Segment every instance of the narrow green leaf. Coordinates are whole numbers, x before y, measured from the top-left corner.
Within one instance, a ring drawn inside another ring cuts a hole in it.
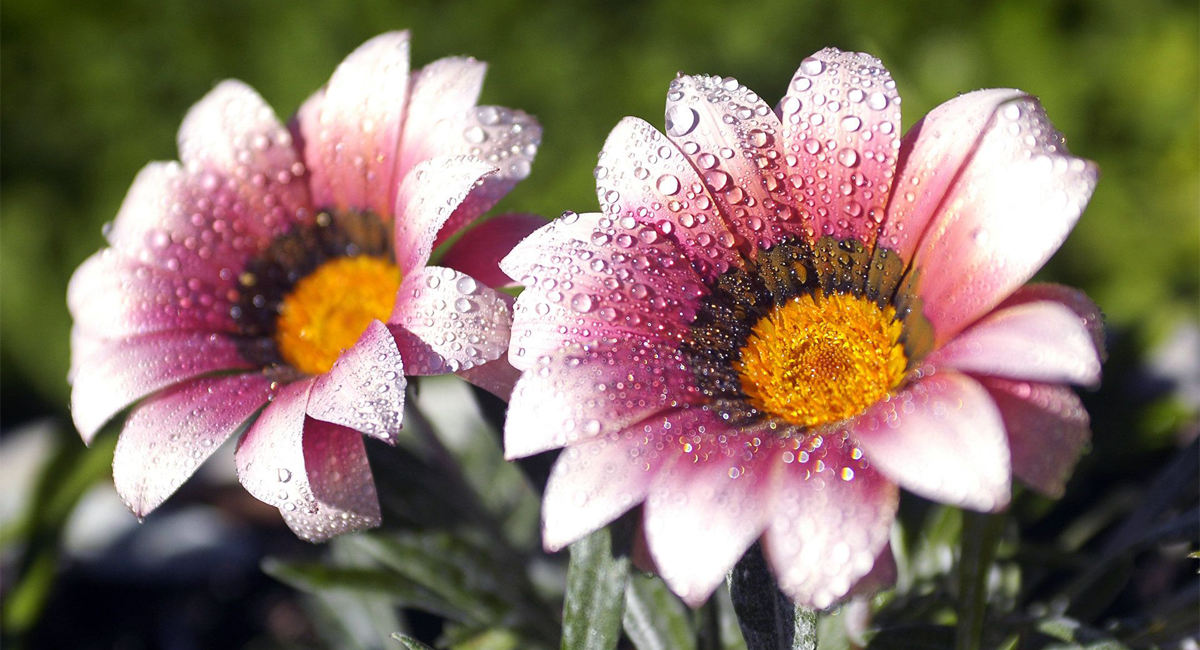
[[[24,633],[33,627],[42,611],[52,589],[57,569],[58,547],[45,547],[26,561],[30,562],[22,574],[21,579],[6,597],[3,609],[3,621],[8,632]]]
[[[850,650],[858,648],[862,642],[856,637],[853,643],[847,628],[852,606],[844,606],[819,615],[817,632],[819,640],[817,650]]]
[[[435,649],[407,635],[396,633],[391,636],[404,645],[409,650],[433,650]]]
[[[456,620],[470,620],[470,614],[454,606],[426,588],[414,584],[391,572],[377,569],[338,567],[316,562],[290,563],[267,557],[261,565],[264,572],[286,584],[307,593],[319,594],[328,591],[345,591],[385,596],[398,605],[415,608]]]
[[[988,573],[994,560],[1004,525],[1004,515],[964,511],[958,578],[959,590],[958,615],[955,642],[955,650],[979,650],[981,641],[986,613],[987,585]]]
[[[406,629],[397,614],[397,609],[391,597],[376,593],[337,589],[331,589],[309,594],[304,603],[316,630],[328,646],[356,650],[381,650],[393,646],[390,640],[392,633]],[[327,560],[338,566],[373,569],[376,565],[373,559],[365,555],[350,542],[354,535],[335,538],[328,545]]]
[[[361,534],[347,538],[347,542],[375,560],[434,593],[464,611],[471,613],[473,621],[479,626],[516,627],[546,642],[556,642],[560,635],[554,613],[537,595],[525,572],[525,563],[514,564],[495,554],[487,544],[474,542],[460,535],[437,531],[386,534],[382,533]]]
[[[620,636],[625,600],[624,594],[629,568],[629,557],[614,557],[610,527],[605,527],[571,545],[567,589],[564,603],[562,649],[567,650],[610,650],[616,647]]]
[[[1200,508],[1191,508],[1177,516],[1153,526],[1149,526],[1127,546],[1126,550],[1138,550],[1157,545],[1178,542],[1186,542],[1200,538]]]
[[[539,649],[544,650],[549,646],[534,645],[510,629],[491,628],[474,634],[460,640],[455,641],[449,644],[450,650],[532,650]],[[444,636],[440,643],[446,643]]]
[[[1102,555],[1106,558],[1113,558],[1125,551],[1129,546],[1137,544],[1144,533],[1172,504],[1195,494],[1196,477],[1200,472],[1200,437],[1176,455],[1176,456],[1154,479],[1139,496],[1136,507],[1106,543]]]
[[[401,534],[393,536],[374,534],[359,535],[348,541],[388,568],[468,613],[471,619],[482,624],[501,619],[509,607],[497,592],[501,585],[495,571],[495,561],[489,561],[485,554],[447,533]]]
[[[1075,620],[1064,617],[1058,617],[1041,620],[1036,625],[1036,631],[1065,643],[1047,645],[1045,650],[1128,650],[1126,646],[1104,633],[1087,627]]]
[[[946,558],[950,558],[959,541],[963,523],[961,509],[938,504],[931,508],[916,532],[916,539],[912,545],[908,572],[909,581],[903,586],[910,588],[920,581],[934,579],[944,574],[950,567],[946,565]]]
[[[719,645],[706,646],[701,650],[709,650],[713,648],[720,648],[720,650],[748,650],[745,640],[742,635],[737,616],[728,590],[717,590],[702,610],[708,609],[715,610],[715,625],[717,629],[717,641]]]
[[[4,629],[5,637],[20,638],[36,624],[51,593],[56,574],[62,539],[67,522],[78,503],[96,483],[111,477],[111,464],[117,438],[112,429],[117,425],[111,424],[95,438],[92,448],[82,447],[73,432],[57,431],[47,432],[57,437],[56,447],[39,470],[38,477],[20,518],[7,533],[25,542],[20,557],[6,579],[12,585],[0,608],[0,629]]]
[[[688,619],[686,608],[680,600],[674,596],[660,579],[636,574],[629,577],[625,593],[625,610],[623,620],[624,629],[638,650],[695,650],[696,644]]]
[[[790,598],[780,591],[762,553],[760,545],[756,542],[747,551],[731,572],[729,588],[731,598],[748,650],[815,650],[817,643],[817,616],[814,611],[795,605]]]

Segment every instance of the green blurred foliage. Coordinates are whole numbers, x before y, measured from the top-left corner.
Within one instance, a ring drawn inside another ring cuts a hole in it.
[[[382,31],[411,27],[416,66],[450,54],[469,53],[492,64],[482,101],[522,108],[539,116],[545,127],[544,142],[532,175],[501,206],[553,216],[565,210],[595,209],[591,170],[608,130],[624,115],[638,115],[660,126],[667,83],[677,70],[732,75],[774,102],[802,58],[825,45],[869,51],[881,57],[897,79],[904,102],[904,126],[958,92],[989,86],[1015,86],[1039,95],[1075,153],[1097,161],[1105,176],[1078,228],[1042,276],[1083,287],[1103,306],[1112,325],[1132,334],[1140,349],[1161,337],[1174,322],[1196,316],[1200,254],[1200,147],[1199,14],[1194,0],[1076,0],[963,3],[946,0],[815,0],[803,3],[769,0],[741,6],[691,1],[538,3],[519,0],[346,3],[341,1],[5,0],[0,28],[1,142],[0,328],[5,407],[33,413],[60,411],[66,402],[69,318],[64,303],[65,285],[74,267],[102,244],[101,225],[113,217],[136,171],[147,162],[176,157],[173,134],[186,109],[222,78],[237,77],[256,87],[284,118],[326,80],[338,62],[358,44]]]

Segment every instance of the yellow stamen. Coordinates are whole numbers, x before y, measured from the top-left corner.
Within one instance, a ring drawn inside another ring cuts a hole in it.
[[[283,300],[277,320],[275,338],[280,354],[293,367],[310,374],[328,372],[342,351],[353,346],[373,319],[386,321],[391,313],[401,278],[399,268],[384,259],[366,256],[337,258],[327,261],[297,283]]]
[[[892,307],[882,309],[866,298],[840,293],[825,295],[819,290],[776,306],[756,323],[735,367],[740,376],[743,390],[756,408],[798,425],[813,427],[842,420],[857,415],[898,385],[904,376],[907,362],[902,345],[898,341],[903,329]]]

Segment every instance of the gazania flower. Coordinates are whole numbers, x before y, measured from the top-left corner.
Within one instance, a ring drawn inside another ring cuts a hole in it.
[[[236,461],[240,481],[254,496],[277,507],[296,534],[312,541],[377,524],[381,516],[360,433],[393,443],[399,432],[407,376],[459,372],[486,387],[503,392],[510,315],[507,301],[486,285],[502,278],[496,263],[511,244],[532,229],[532,218],[509,216],[489,223],[486,237],[469,233],[444,255],[456,268],[426,266],[435,247],[478,217],[527,174],[541,134],[539,124],[522,112],[476,104],[486,66],[470,58],[446,58],[410,73],[408,33],[388,33],[366,42],[340,65],[328,83],[302,106],[290,129],[282,126],[260,96],[241,82],[224,81],[189,111],[178,134],[181,163],[151,163],[137,176],[107,236],[110,246],[88,259],[73,276],[67,297],[73,317],[72,414],[86,442],[108,421],[139,399],[118,440],[113,476],[119,493],[136,515],[146,515],[172,494],[221,443],[261,411],[237,444]]]
[[[520,457],[565,446],[547,486],[543,508],[543,545],[555,551],[640,504],[649,555],[671,588],[691,604],[703,602],[749,545],[759,538],[782,589],[800,603],[823,607],[844,596],[871,568],[887,542],[900,486],[931,499],[988,512],[1007,505],[1012,475],[1043,493],[1057,495],[1089,434],[1087,416],[1068,384],[1095,384],[1100,375],[1099,313],[1083,294],[1060,286],[1023,285],[1060,245],[1080,214],[1097,180],[1094,165],[1070,156],[1035,99],[1017,90],[984,90],[950,100],[900,137],[900,100],[890,75],[873,56],[826,49],[803,61],[775,110],[731,77],[679,76],[668,89],[665,136],[640,119],[626,118],[610,134],[595,172],[603,213],[564,216],[521,242],[500,266],[527,287],[516,303],[509,359],[523,374],[512,395],[505,432],[506,455]]]

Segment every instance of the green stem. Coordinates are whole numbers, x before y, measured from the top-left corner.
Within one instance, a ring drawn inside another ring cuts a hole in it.
[[[956,650],[980,650],[986,614],[987,583],[990,567],[994,561],[1002,534],[1006,517],[1004,513],[993,514],[964,511],[959,566],[959,605],[955,644]]]

